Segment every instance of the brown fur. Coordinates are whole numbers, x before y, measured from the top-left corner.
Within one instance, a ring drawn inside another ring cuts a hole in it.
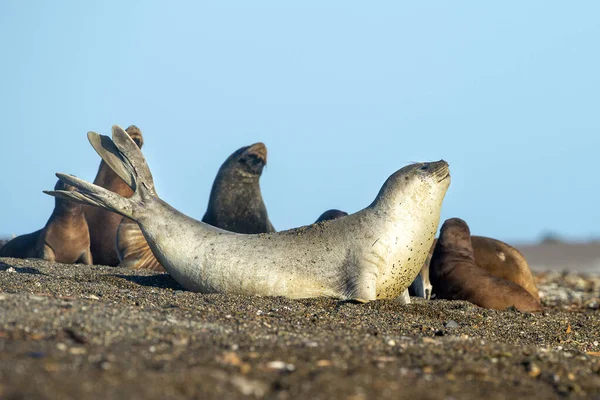
[[[511,281],[497,277],[476,264],[468,225],[462,219],[454,218],[444,222],[430,265],[430,278],[438,298],[454,300],[465,300],[484,308],[503,310],[512,306],[523,312],[531,312],[542,311],[541,303],[522,287]]]
[[[90,250],[90,239],[87,222],[83,213],[83,206],[66,200],[56,199],[54,210],[44,228],[35,232],[19,236],[5,244],[0,250],[0,256],[4,257],[27,258],[38,258],[61,263],[75,263],[92,264],[92,256]],[[55,190],[76,190],[72,186],[59,182],[55,185]]]
[[[522,287],[536,299],[539,301],[539,292],[528,264],[524,256],[515,248],[501,241],[492,238],[479,236],[471,236],[471,241],[474,253],[475,264],[497,277],[511,281]],[[428,274],[430,256],[427,260],[421,272],[421,275]],[[437,242],[436,238],[430,251],[432,255]]]
[[[119,259],[116,246],[117,238],[117,229],[123,217],[117,214],[102,209],[98,207],[84,206],[85,215],[88,223],[91,242],[91,249],[95,264],[114,266],[119,265]],[[93,183],[102,187],[110,190],[124,197],[130,197],[134,194],[132,190],[103,160],[100,164],[96,177]],[[143,145],[143,138],[142,133],[136,126],[132,125],[125,130],[141,149]]]
[[[154,256],[148,244],[145,239],[141,230],[136,222],[124,217],[118,228],[117,237],[117,249],[121,262],[118,266],[135,269],[145,269],[157,271],[164,271],[164,269]]]

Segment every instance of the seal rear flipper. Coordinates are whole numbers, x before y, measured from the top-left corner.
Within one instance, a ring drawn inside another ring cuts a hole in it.
[[[77,191],[65,191],[61,190],[43,191],[45,193],[52,196],[84,204],[103,208],[112,211],[129,218],[135,219],[134,215],[139,206],[136,202],[137,198],[125,198],[115,193],[96,185],[90,183],[68,174],[57,173],[56,176],[61,180],[77,188]]]
[[[84,204],[103,208],[134,220],[138,212],[142,211],[144,201],[156,195],[154,191],[153,178],[143,155],[134,140],[119,125],[113,125],[113,139],[92,132],[87,133],[90,142],[99,155],[134,192],[130,198],[126,198],[106,189],[70,175],[58,173],[59,179],[75,187],[78,191],[70,191],[56,190],[43,192],[50,195]]]
[[[138,192],[138,184],[142,183],[149,191],[154,192],[154,187],[153,178],[146,161],[139,147],[124,129],[117,125],[112,126],[112,141],[108,136],[100,135],[94,132],[88,132],[87,136],[90,143],[98,154],[113,170],[134,192]]]

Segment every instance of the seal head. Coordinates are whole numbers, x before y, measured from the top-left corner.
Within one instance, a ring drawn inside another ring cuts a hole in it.
[[[270,221],[261,193],[259,182],[263,169],[267,162],[267,148],[263,143],[259,142],[252,145],[240,148],[228,157],[220,168],[213,184],[207,210],[202,220],[203,222],[228,231],[249,234],[274,232],[275,230]]]

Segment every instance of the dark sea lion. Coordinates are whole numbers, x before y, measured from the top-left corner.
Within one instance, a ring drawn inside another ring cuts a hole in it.
[[[528,264],[524,256],[515,248],[501,241],[492,238],[473,235],[471,239],[476,264],[493,275],[513,282],[519,285],[529,292],[535,299],[539,301],[539,292]],[[437,240],[436,238],[430,251],[430,255],[424,265],[423,268],[409,289],[410,295],[422,297],[429,299],[432,293],[432,289],[429,278],[429,265]]]
[[[91,249],[95,264],[103,265],[114,266],[119,264],[119,258],[116,246],[117,229],[123,217],[118,214],[110,212],[100,208],[85,206],[84,211],[88,223],[91,242]],[[94,183],[95,184],[127,198],[133,195],[133,190],[103,161],[101,161]],[[143,138],[141,130],[134,125],[130,125],[126,131],[140,149],[143,145]]]
[[[239,149],[227,158],[220,168],[214,181],[207,210],[203,219],[204,222],[225,230],[240,233],[266,233],[275,231],[269,220],[260,189],[259,180],[267,160],[267,149],[263,143],[256,143]],[[164,270],[153,254],[145,239],[141,230],[135,222],[125,218],[119,226],[117,236],[117,247],[120,260],[119,266],[136,269]]]
[[[336,219],[348,215],[348,213],[340,210],[335,209],[331,209],[326,211],[322,214],[319,217],[316,221],[316,223],[323,221]]]
[[[453,218],[445,221],[441,229],[440,236],[432,256],[429,270],[430,276],[437,298],[455,300],[465,300],[484,308],[503,310],[512,306],[523,312],[531,312],[542,311],[541,304],[522,287],[513,282],[495,276],[476,264],[468,225],[462,219]]]
[[[152,175],[141,151],[123,129],[114,125],[112,139],[91,132],[87,136],[95,150],[134,191],[133,197],[126,198],[78,178],[58,173],[57,177],[78,188],[76,192],[58,191],[45,192],[51,195],[105,208],[132,219],[138,223],[154,255],[173,278],[185,288],[193,292],[273,296],[283,296],[291,298],[328,297],[346,300],[369,301],[377,299],[396,299],[404,294],[424,263],[439,223],[441,206],[450,182],[449,165],[444,161],[411,164],[393,173],[385,182],[373,202],[363,209],[346,217],[285,231],[257,234],[240,234],[226,231],[193,219],[181,213],[159,198],[155,192]]]
[[[71,201],[57,198],[54,209],[44,228],[35,232],[19,236],[6,243],[0,250],[0,257],[29,258],[38,258],[56,262],[70,264],[75,263],[92,264],[92,256],[90,250],[90,240],[88,226],[82,209],[82,205]],[[54,190],[67,191],[75,191],[74,187],[59,180],[56,184]]]
[[[259,182],[263,169],[267,162],[267,150],[265,145],[259,142],[239,149],[229,156],[221,166],[214,181],[210,195],[208,207],[202,221],[213,226],[232,232],[250,234],[276,232],[270,221],[261,193]]]

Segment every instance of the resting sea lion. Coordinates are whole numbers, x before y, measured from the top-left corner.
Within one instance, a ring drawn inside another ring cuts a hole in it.
[[[102,207],[132,219],[138,223],[155,256],[175,280],[188,290],[205,293],[228,293],[302,298],[323,296],[364,301],[397,297],[403,294],[422,266],[430,248],[439,222],[441,205],[450,182],[448,164],[444,161],[409,165],[392,174],[386,181],[372,204],[357,213],[341,218],[286,231],[263,234],[239,234],[225,231],[195,220],[179,212],[156,196],[151,173],[140,150],[122,128],[114,126],[112,139],[92,133],[87,136],[102,159],[134,190],[133,196],[128,199],[80,179],[64,174],[56,174],[60,179],[77,187],[77,192],[52,191],[47,194]]]
[[[92,256],[90,250],[90,240],[87,222],[83,213],[82,205],[68,200],[57,198],[55,202],[55,207],[44,228],[35,232],[19,236],[6,243],[0,250],[0,257],[29,258],[38,258],[56,262],[70,264],[75,263],[92,264]],[[73,186],[59,180],[56,184],[54,190],[67,192],[76,190]]]
[[[348,215],[348,213],[335,209],[331,209],[326,211],[322,214],[319,217],[316,221],[316,223],[323,221],[336,219]]]
[[[275,232],[274,228],[270,222],[260,189],[259,182],[263,169],[267,162],[267,150],[265,145],[259,142],[239,149],[227,158],[220,168],[214,181],[210,196],[208,208],[201,222],[232,232],[251,234]]]
[[[489,272],[493,275],[513,282],[519,285],[529,292],[535,299],[539,301],[539,293],[529,266],[524,256],[515,248],[501,241],[492,238],[479,236],[471,236],[471,241],[473,249],[475,262],[478,266]],[[429,278],[429,265],[437,240],[436,238],[430,251],[430,255],[424,265],[421,271],[409,289],[410,295],[422,297],[429,299],[432,293],[432,288]],[[435,293],[435,288],[433,288],[433,293]]]
[[[477,265],[473,253],[469,227],[462,219],[454,218],[445,221],[441,229],[440,236],[432,256],[429,273],[437,298],[456,300],[465,300],[484,308],[503,310],[512,306],[523,312],[529,312],[542,311],[541,304],[523,288],[515,283],[495,276]]]
[[[91,249],[95,264],[103,265],[114,266],[119,265],[119,259],[116,247],[116,243],[117,229],[122,219],[121,215],[104,210],[100,208],[85,206],[84,211],[88,223],[91,242]],[[120,178],[114,172],[104,161],[101,161],[94,183],[124,197],[130,197],[133,193],[130,187]],[[127,127],[127,132],[132,138],[140,149],[143,145],[143,139],[142,132],[134,125]]]
[[[204,222],[225,230],[241,233],[266,233],[275,231],[268,217],[265,205],[263,201],[259,184],[259,180],[267,160],[267,149],[263,143],[256,143],[239,149],[227,158],[220,168],[214,181],[207,210],[203,219]],[[138,225],[125,217],[118,228],[117,245],[120,261],[120,266],[138,269],[163,270],[160,264],[153,255]]]

